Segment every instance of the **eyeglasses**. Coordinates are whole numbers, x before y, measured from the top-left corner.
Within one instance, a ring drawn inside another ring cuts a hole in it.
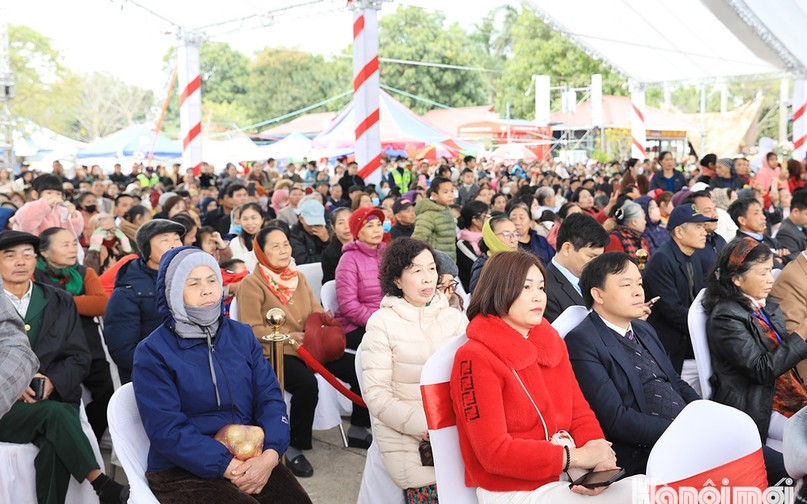
[[[501,237],[506,240],[510,240],[511,238],[520,239],[521,235],[521,234],[517,232],[513,232],[506,231],[499,233],[495,233],[496,235]]]
[[[456,289],[459,283],[455,280],[452,280],[451,282],[443,284],[438,285],[438,289],[445,293],[453,293]]]

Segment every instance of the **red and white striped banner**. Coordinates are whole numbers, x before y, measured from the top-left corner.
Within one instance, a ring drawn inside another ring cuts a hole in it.
[[[201,80],[200,71],[199,48],[201,44],[201,36],[184,32],[180,37],[177,49],[179,85],[180,123],[183,149],[182,154],[182,163],[184,168],[192,167],[196,176],[200,174],[202,159],[202,113]]]
[[[799,79],[794,82],[793,113],[793,142],[794,146],[793,159],[800,160],[804,160],[807,152],[807,113],[807,80]]]
[[[354,111],[356,124],[355,131],[356,142],[355,147],[356,160],[359,166],[358,174],[368,182],[375,183],[380,181],[381,150],[380,131],[379,84],[378,32],[377,9],[368,2],[363,6],[354,1],[353,45]]]
[[[646,111],[644,87],[635,81],[631,81],[629,85],[631,93],[631,102],[632,106],[631,119],[631,157],[643,160],[647,158],[646,147],[646,124],[645,117]]]

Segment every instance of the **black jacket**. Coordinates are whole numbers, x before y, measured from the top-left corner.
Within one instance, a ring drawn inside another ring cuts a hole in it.
[[[782,248],[782,245],[776,240],[767,235],[763,234],[761,240],[758,240],[754,237],[740,230],[738,230],[735,237],[747,237],[752,238],[766,246],[774,252],[773,257],[774,265],[774,269],[782,269],[789,260],[788,258],[780,258],[775,251],[777,251]]]
[[[655,330],[670,357],[676,372],[680,374],[684,360],[694,358],[688,326],[688,311],[696,295],[704,286],[702,265],[698,257],[694,255],[688,258],[680,249],[672,238],[657,250],[650,259],[643,273],[645,291],[647,300],[660,296],[659,300],[654,306],[648,320]],[[684,264],[688,259],[692,262],[694,278],[694,286],[691,291]]]
[[[472,268],[473,269],[474,262],[480,257],[476,255],[472,245],[470,242],[463,240],[457,240],[457,256],[458,276],[465,292],[469,292]]]
[[[414,230],[414,225],[407,226],[400,223],[396,223],[391,229],[390,233],[391,239],[395,239],[401,237],[411,237]]]
[[[799,229],[789,218],[785,218],[782,222],[776,235],[776,239],[782,247],[787,248],[790,252],[785,261],[789,262],[796,259],[801,252],[807,249],[807,235],[804,231]]]
[[[625,469],[628,475],[644,474],[650,450],[670,424],[669,420],[648,413],[641,381],[632,361],[627,355],[625,347],[605,324],[597,313],[591,312],[588,317],[565,337],[571,363],[582,391],[600,423],[606,438],[613,443],[612,447],[616,453],[618,464]],[[640,320],[633,320],[631,326],[634,334],[662,369],[673,387],[687,403],[700,399],[696,391],[676,373],[668,356],[650,325]]]
[[[765,307],[765,311],[783,341],[774,351],[760,324],[756,323],[750,308],[732,300],[720,300],[710,314],[707,323],[708,340],[714,374],[710,379],[713,389],[711,400],[734,407],[747,413],[756,422],[763,445],[767,438],[772,408],[776,378],[790,371],[798,362],[807,357],[807,344],[799,334],[786,332],[784,318],[777,302],[769,296]]]
[[[695,250],[694,256],[698,258],[701,263],[704,279],[706,279],[713,271],[717,258],[719,254],[727,244],[726,240],[720,235],[714,232],[707,235],[706,246],[702,249]]]
[[[330,242],[321,254],[321,262],[323,274],[322,283],[323,284],[329,281],[335,280],[335,270],[342,255],[342,249],[343,245],[336,236],[332,236]]]
[[[225,215],[223,208],[217,208],[215,211],[208,213],[203,222],[203,226],[210,226],[217,230],[222,237],[226,236],[229,232],[231,221],[230,215]]]
[[[548,321],[552,322],[570,306],[584,305],[584,301],[582,296],[557,267],[550,261],[546,268],[546,291],[547,299],[545,313],[545,317]]]
[[[292,254],[296,264],[299,265],[320,262],[322,254],[328,245],[328,241],[324,242],[319,238],[308,233],[300,223],[298,223],[291,227],[289,240],[292,248]]]
[[[71,294],[51,286],[37,282],[47,302],[44,311],[40,331],[33,349],[40,362],[39,372],[48,377],[54,385],[55,395],[51,398],[65,402],[79,403],[82,395],[81,384],[89,373],[91,358],[77,309]]]

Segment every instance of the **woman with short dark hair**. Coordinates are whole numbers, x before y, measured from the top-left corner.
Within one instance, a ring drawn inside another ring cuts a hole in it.
[[[361,347],[362,358],[364,398],[374,419],[375,440],[378,444],[385,467],[391,478],[405,493],[407,503],[437,503],[434,468],[422,465],[418,449],[420,441],[428,438],[425,413],[420,392],[420,374],[425,361],[448,341],[464,331],[467,320],[460,311],[450,307],[448,300],[438,289],[439,270],[433,249],[425,242],[403,237],[392,241],[384,253],[380,270],[380,282],[385,295],[381,302],[381,308],[370,317]]]
[[[769,248],[750,237],[733,239],[718,256],[714,274],[707,280],[703,304],[708,314],[707,330],[709,346],[714,373],[711,379],[713,386],[712,400],[734,407],[747,413],[756,423],[761,440],[764,445],[772,425],[782,423],[807,404],[807,396],[795,368],[796,364],[807,357],[807,320],[793,333],[786,332],[784,317],[778,304],[769,294],[773,284],[773,254]],[[786,477],[781,454],[763,446],[768,474],[769,482],[773,485],[781,478]]]
[[[469,288],[471,273],[474,262],[484,254],[480,246],[482,239],[482,229],[485,222],[489,217],[489,206],[484,202],[472,200],[462,206],[458,223],[460,230],[457,238],[457,259],[456,263],[459,273],[459,278],[466,293]]]
[[[616,468],[616,457],[583,395],[573,372],[564,343],[543,315],[546,303],[543,266],[535,255],[520,251],[497,253],[488,260],[467,312],[470,320],[466,333],[469,340],[457,351],[450,380],[450,386],[467,484],[478,487],[477,496],[481,504],[502,503],[584,503],[596,495],[594,502],[630,502],[633,488],[644,481],[623,480],[609,486],[592,490],[578,485],[569,489],[568,481],[558,481],[567,469],[604,471]],[[568,446],[552,439],[568,437],[574,441]]]

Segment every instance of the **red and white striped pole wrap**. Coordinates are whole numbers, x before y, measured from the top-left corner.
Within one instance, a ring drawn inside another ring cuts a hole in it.
[[[629,83],[629,87],[631,94],[631,157],[641,160],[647,159],[646,144],[646,126],[645,117],[646,111],[644,86],[632,79]]]
[[[793,145],[794,143],[793,159],[800,160],[804,159],[807,152],[807,80],[803,79],[797,79],[794,83],[793,114]]]
[[[202,104],[200,66],[199,49],[203,39],[200,34],[188,31],[182,31],[179,36],[179,42],[177,48],[179,88],[180,121],[182,144],[182,163],[184,168],[192,167],[196,176],[200,175],[202,159]]]
[[[359,169],[358,174],[369,183],[379,183],[381,178],[381,150],[380,127],[378,32],[377,12],[380,8],[380,1],[363,0],[351,2],[354,12],[353,35],[353,56],[355,135],[355,154]]]

